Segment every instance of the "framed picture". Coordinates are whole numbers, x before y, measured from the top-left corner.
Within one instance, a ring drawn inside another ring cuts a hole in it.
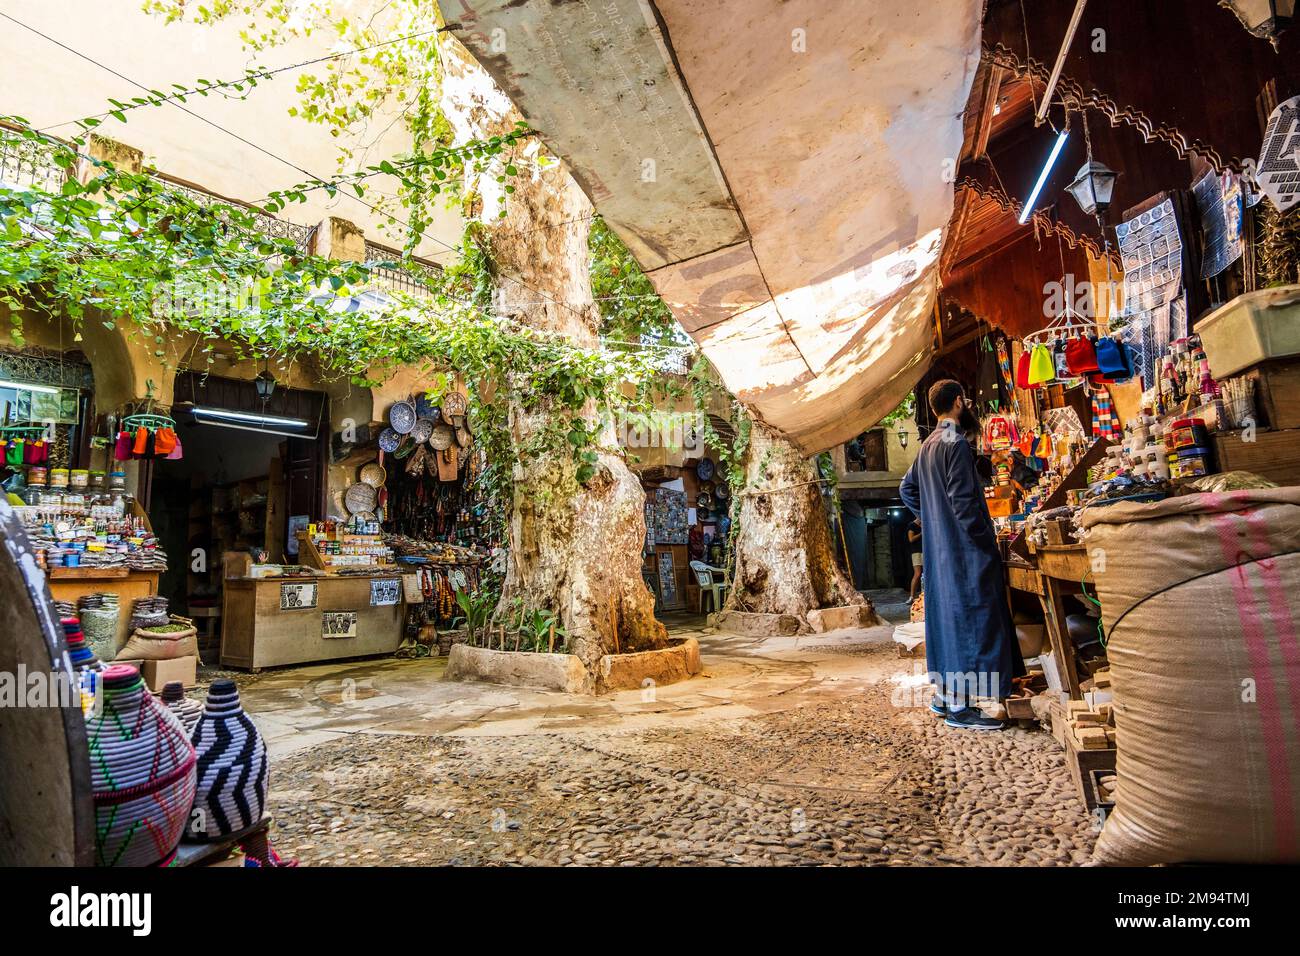
[[[372,579],[370,583],[370,605],[374,607],[393,606],[400,602],[402,594],[402,586],[401,579]]]
[[[315,608],[317,604],[317,582],[294,582],[281,584],[280,593],[280,609],[284,611]]]
[[[297,556],[299,552],[298,532],[308,530],[310,523],[310,515],[291,515],[288,519],[286,544],[285,549],[286,554],[290,556]]]
[[[336,639],[355,638],[357,634],[357,611],[324,611],[322,615],[322,639]]]
[[[659,585],[659,593],[662,607],[667,610],[684,608],[684,597],[677,588],[674,554],[670,548],[665,548],[658,552],[657,561]]]

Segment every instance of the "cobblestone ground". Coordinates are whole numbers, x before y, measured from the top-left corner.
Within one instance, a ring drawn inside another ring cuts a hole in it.
[[[922,710],[891,707],[891,685],[878,684],[862,695],[712,726],[497,736],[430,737],[354,734],[274,764],[271,799],[280,851],[309,865],[961,865],[1067,865],[1087,860],[1094,834],[1056,744],[1043,732],[972,733],[945,728]]]

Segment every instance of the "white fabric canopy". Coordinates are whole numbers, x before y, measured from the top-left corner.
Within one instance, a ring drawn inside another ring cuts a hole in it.
[[[962,115],[979,56],[980,0],[948,0],[941,6],[906,0],[602,0],[519,3],[515,0],[443,0],[449,24],[567,165],[607,221],[623,238],[685,329],[698,341],[734,393],[768,423],[811,454],[853,437],[895,407],[924,372],[931,347],[938,254],[952,207],[952,178],[962,141]]]

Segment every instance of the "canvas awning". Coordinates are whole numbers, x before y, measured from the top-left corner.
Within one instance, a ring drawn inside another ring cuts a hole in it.
[[[909,0],[543,0],[443,0],[448,24],[568,166],[607,222],[623,238],[687,332],[697,340],[735,394],[767,422],[810,453],[848,439],[890,411],[923,374],[931,348],[938,254],[952,207],[952,179],[962,142],[962,116],[979,55],[980,0],[949,0],[941,10]]]

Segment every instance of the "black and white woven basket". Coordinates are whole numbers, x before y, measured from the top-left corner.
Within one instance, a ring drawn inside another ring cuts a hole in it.
[[[192,740],[197,756],[198,788],[186,832],[186,839],[199,841],[215,839],[240,831],[260,821],[264,816],[268,783],[268,758],[263,738],[241,705],[238,691],[233,681],[224,679],[212,682],[203,713],[193,731]]]

